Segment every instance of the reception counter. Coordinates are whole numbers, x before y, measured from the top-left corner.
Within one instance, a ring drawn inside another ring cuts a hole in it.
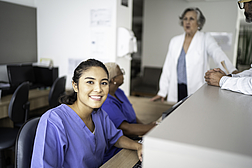
[[[252,167],[252,96],[242,94],[220,89],[219,87],[209,86],[205,83],[197,92],[192,95],[180,106],[162,121],[160,125],[149,132],[143,139],[143,168],[162,167],[173,167],[216,168],[216,167],[221,168],[225,167],[232,168],[241,168]]]

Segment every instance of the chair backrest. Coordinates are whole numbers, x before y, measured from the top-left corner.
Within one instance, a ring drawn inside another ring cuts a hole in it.
[[[18,86],[13,94],[9,104],[8,110],[8,114],[11,120],[13,121],[14,125],[19,127],[27,120],[30,106],[30,104],[28,100],[29,92],[29,82],[23,82]]]
[[[64,94],[65,92],[66,76],[62,76],[62,77],[57,78],[54,82],[50,90],[48,99],[49,103],[49,106],[52,108],[58,106],[60,104],[59,101],[60,96]]]
[[[36,132],[38,122],[39,122],[40,117],[37,117],[27,121],[20,129],[16,140],[15,149],[15,168],[30,168],[32,154],[33,150],[33,146]]]
[[[159,84],[159,80],[162,70],[162,68],[148,67],[144,67],[143,76],[142,82],[147,85],[158,86]]]

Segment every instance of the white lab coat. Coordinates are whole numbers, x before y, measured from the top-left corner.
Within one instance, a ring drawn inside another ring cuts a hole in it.
[[[244,93],[242,94],[252,95],[252,68],[248,69],[250,70],[246,70],[240,73],[236,74],[232,74],[232,77],[223,76],[220,81],[219,83],[222,90],[223,89],[230,90],[235,92]]]
[[[192,94],[197,90],[205,83],[204,76],[205,72],[209,69],[209,55],[214,59],[215,64],[225,72],[225,71],[221,64],[221,61],[225,61],[227,68],[230,73],[237,69],[232,65],[232,64],[226,55],[221,49],[220,47],[214,39],[209,33],[205,33],[197,31],[194,36],[188,49],[186,56],[187,85],[188,95]],[[185,32],[184,34],[173,37],[169,45],[168,51],[165,62],[163,68],[159,83],[159,89],[158,95],[165,97],[167,95],[167,102],[177,102],[177,62],[181,52],[183,45],[185,37]]]

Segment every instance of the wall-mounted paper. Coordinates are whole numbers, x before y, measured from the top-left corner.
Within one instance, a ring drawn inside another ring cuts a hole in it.
[[[111,19],[112,13],[111,15],[111,10],[107,9],[91,9],[91,16],[90,14],[91,18],[91,24],[90,22],[91,27],[107,26],[111,26]]]

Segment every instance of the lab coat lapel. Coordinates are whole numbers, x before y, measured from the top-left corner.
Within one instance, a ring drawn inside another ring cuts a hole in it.
[[[176,45],[176,47],[174,44],[174,48],[176,48],[173,52],[174,56],[173,61],[174,61],[174,65],[177,65],[179,56],[180,56],[182,50],[185,37],[185,33],[181,35],[180,36],[179,40],[177,40]]]
[[[195,91],[195,87],[193,87],[198,85],[196,84],[200,84],[202,83],[201,78],[197,78],[200,76],[202,76],[202,80],[204,75],[203,73],[204,61],[204,40],[203,36],[204,34],[198,31],[197,31],[194,36],[188,49],[188,51],[186,55],[186,59],[187,75],[187,84],[188,94],[190,94],[194,92]]]
[[[183,45],[185,37],[185,33],[184,33],[180,35],[173,40],[172,47],[170,49],[169,54],[170,52],[170,57],[168,58],[172,58],[168,61],[170,62],[169,65],[172,68],[168,69],[172,71],[169,72],[170,74],[171,81],[177,81],[177,67],[178,59],[180,55]],[[177,102],[177,82],[171,82],[169,83],[170,87],[168,93],[168,101],[171,102]]]
[[[201,33],[197,31],[194,36],[191,42],[186,55],[186,60],[187,70],[189,67],[189,70],[191,65],[193,67],[199,65],[199,63],[203,63],[204,62],[203,58],[204,58],[203,52],[202,41]]]
[[[194,51],[191,51],[192,49],[197,48],[198,44],[201,40],[199,40],[199,31],[197,31],[194,36],[192,40],[188,49],[187,53],[192,52]]]

